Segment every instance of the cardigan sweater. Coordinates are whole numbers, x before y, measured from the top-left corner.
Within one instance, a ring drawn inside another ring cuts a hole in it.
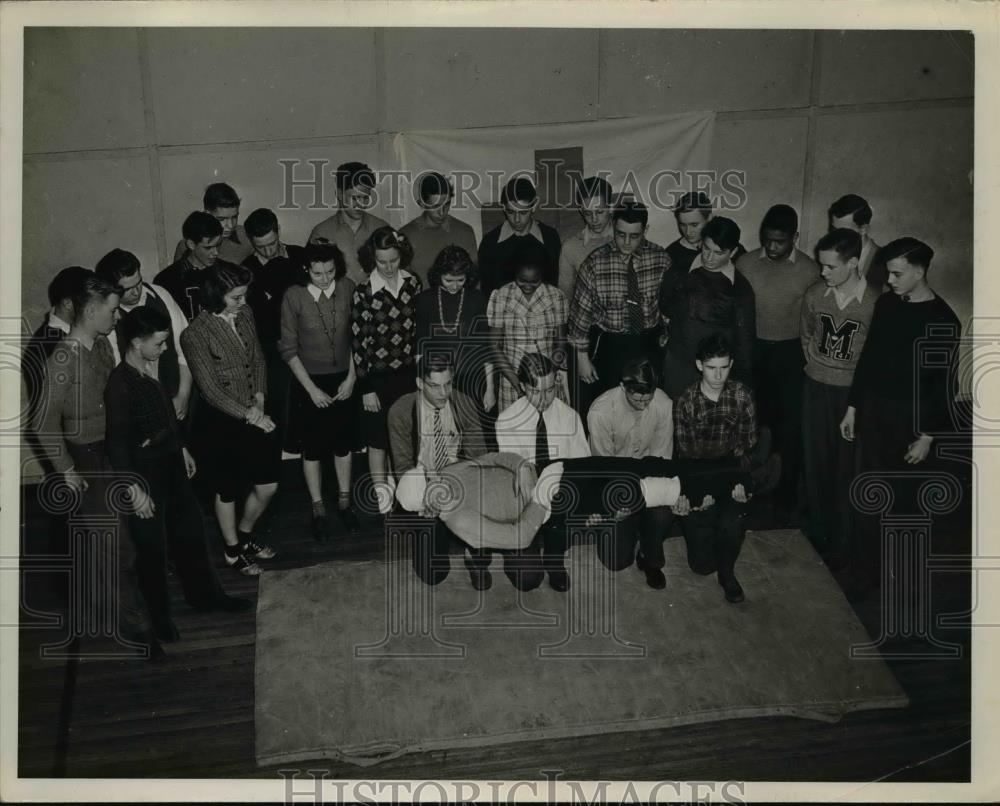
[[[97,336],[90,350],[74,339],[66,338],[58,344],[47,360],[44,397],[36,414],[36,430],[40,450],[56,472],[65,472],[74,465],[68,451],[68,443],[88,445],[104,440],[106,431],[106,417],[103,391],[115,362],[107,337]]]
[[[254,403],[256,394],[266,394],[267,385],[265,364],[256,333],[253,315],[248,305],[243,305],[236,315],[235,324],[239,337],[226,320],[206,310],[201,312],[182,334],[182,346],[198,388],[208,403],[220,411],[242,421],[248,408]]]
[[[315,300],[306,286],[291,286],[285,293],[281,305],[281,336],[278,346],[279,355],[286,363],[298,356],[309,375],[331,374],[348,371],[351,352],[351,307],[355,286],[349,278],[343,277],[336,281],[332,298],[323,293]]]

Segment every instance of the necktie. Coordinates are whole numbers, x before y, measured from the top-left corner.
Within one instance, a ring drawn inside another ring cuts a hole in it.
[[[434,470],[441,470],[447,463],[447,447],[439,408],[435,408],[433,416],[433,429],[434,451],[433,461],[434,465]]]
[[[633,256],[629,255],[625,261],[627,286],[626,301],[628,316],[629,329],[634,332],[639,333],[643,331],[643,319],[642,300],[639,289],[638,278],[633,263]]]
[[[635,271],[631,254],[625,260],[625,280],[627,284],[625,296],[625,305],[628,310],[628,325],[630,330],[636,333],[642,333],[642,296],[639,292],[639,278]]]
[[[535,462],[536,468],[540,470],[543,465],[547,464],[550,460],[549,449],[547,435],[547,430],[544,419],[543,412],[539,412],[538,421],[536,427],[535,456]]]

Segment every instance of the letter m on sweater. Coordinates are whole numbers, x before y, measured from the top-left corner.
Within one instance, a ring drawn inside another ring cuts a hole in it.
[[[848,319],[838,327],[832,316],[826,313],[821,313],[820,318],[822,325],[822,332],[818,347],[819,352],[824,355],[841,361],[852,361],[854,356],[852,349],[854,338],[861,325],[857,321]]]

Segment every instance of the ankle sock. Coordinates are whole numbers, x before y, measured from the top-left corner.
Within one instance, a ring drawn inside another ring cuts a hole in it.
[[[240,552],[241,545],[230,545],[226,544],[224,548],[225,548],[225,552],[228,557],[236,557]]]
[[[237,535],[240,547],[244,546],[252,540],[252,533],[248,531],[244,531],[239,529],[237,531]]]
[[[350,508],[350,492],[342,492],[338,494],[338,509],[345,510]]]
[[[326,511],[324,503],[322,500],[317,501],[313,501],[311,507],[312,505],[312,514],[314,517],[326,515]]]

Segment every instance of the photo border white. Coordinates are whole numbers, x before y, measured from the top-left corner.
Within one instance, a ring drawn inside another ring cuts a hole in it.
[[[973,31],[975,38],[975,233],[988,232],[999,218],[1000,124],[995,83],[1000,74],[1000,4],[967,0],[858,0],[798,2],[787,0],[674,0],[668,3],[606,0],[470,0],[412,0],[288,2],[177,2],[161,0],[154,2],[3,2],[0,6],[0,318],[20,315],[23,58],[22,28],[33,25],[150,27],[165,26],[225,26],[237,19],[240,26],[425,27],[508,27],[563,28],[568,17],[576,28],[944,29]],[[17,635],[14,629],[0,629],[0,799],[7,801],[283,801],[286,792],[283,780],[123,779],[17,779]],[[1000,769],[993,761],[1000,753],[997,737],[998,698],[990,685],[998,667],[997,628],[973,628],[972,784],[747,782],[741,796],[747,801],[972,801],[1000,799]],[[14,449],[0,443],[0,557],[16,557],[19,547],[17,462]],[[974,317],[993,314],[1000,286],[990,261],[993,256],[986,238],[974,241]],[[983,575],[974,623],[1000,624],[1000,586],[984,584],[990,577]],[[15,623],[18,617],[18,586],[0,585],[0,623]],[[979,525],[1000,523],[1000,498],[986,495],[975,501]],[[651,784],[619,782],[607,787],[609,803],[647,793]],[[19,384],[0,384],[0,416],[5,420],[19,409]],[[997,474],[994,450],[975,450],[983,491]],[[564,800],[573,794],[562,781],[552,791],[542,783],[540,801],[550,794]],[[995,533],[980,537],[980,547],[999,555]],[[991,420],[996,417],[997,400],[977,400]],[[338,784],[325,784],[324,801],[334,802]],[[493,794],[504,797],[509,786]],[[523,785],[514,796],[523,800]]]

